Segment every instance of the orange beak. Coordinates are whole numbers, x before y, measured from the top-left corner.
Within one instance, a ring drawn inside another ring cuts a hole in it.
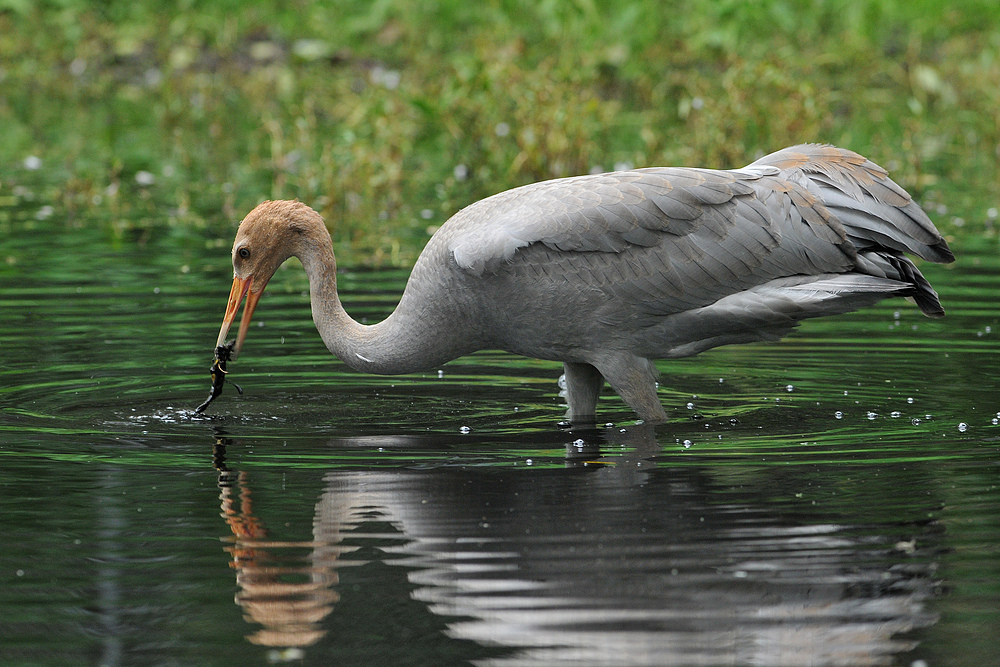
[[[253,313],[266,285],[265,280],[258,290],[253,290],[253,275],[245,279],[234,277],[233,283],[223,323],[220,332],[217,345],[223,344],[245,295],[246,301],[243,311],[232,357],[234,360],[238,355],[244,342],[252,317]]]

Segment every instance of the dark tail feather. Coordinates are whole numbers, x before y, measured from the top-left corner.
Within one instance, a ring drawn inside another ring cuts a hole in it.
[[[912,299],[926,316],[934,318],[944,317],[945,312],[941,304],[937,293],[911,260],[904,255],[885,251],[871,251],[859,253],[858,258],[858,268],[867,274],[899,281],[911,285],[912,289],[902,295]]]

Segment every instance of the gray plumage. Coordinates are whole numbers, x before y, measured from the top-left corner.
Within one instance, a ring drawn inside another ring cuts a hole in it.
[[[926,214],[880,167],[853,152],[824,145],[802,145],[776,152],[740,169],[650,168],[545,181],[496,194],[459,211],[441,227],[418,258],[398,308],[385,322],[369,327],[358,325],[344,313],[336,293],[333,253],[319,216],[298,202],[267,202],[246,217],[233,248],[235,275],[270,274],[289,254],[299,256],[311,278],[314,319],[329,349],[354,368],[371,372],[398,373],[429,368],[478,349],[499,349],[564,363],[571,420],[590,421],[605,378],[642,419],[655,422],[667,418],[656,395],[654,359],[689,356],[719,345],[781,338],[803,319],[846,312],[892,296],[910,296],[928,317],[944,315],[937,295],[905,252],[933,262],[952,262],[953,254]],[[237,253],[242,241],[270,247],[272,268],[243,267]],[[275,241],[275,227],[308,228],[310,241]]]

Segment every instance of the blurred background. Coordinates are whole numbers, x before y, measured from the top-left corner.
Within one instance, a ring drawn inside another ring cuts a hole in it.
[[[883,166],[922,202],[949,239],[996,239],[1000,157],[1000,9],[994,0],[665,1],[655,0],[392,0],[321,2],[156,1],[0,0],[0,232],[12,232],[11,220],[102,229],[117,243],[142,243],[167,235],[228,250],[234,225],[263,198],[298,198],[319,210],[333,230],[341,265],[409,266],[432,231],[457,210],[482,197],[531,181],[598,171],[656,165],[737,167],[794,142],[829,142],[861,152]],[[18,264],[17,251],[7,249],[7,267]]]

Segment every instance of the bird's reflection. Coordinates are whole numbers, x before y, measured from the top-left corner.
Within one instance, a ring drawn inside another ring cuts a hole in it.
[[[362,563],[348,555],[366,541],[365,522],[391,522],[402,538],[374,552],[386,555],[383,565],[405,568],[410,598],[424,604],[428,613],[447,619],[446,637],[506,650],[476,664],[506,665],[590,664],[639,665],[749,664],[786,665],[881,665],[915,646],[906,633],[935,622],[924,603],[934,590],[932,552],[939,540],[935,523],[845,524],[822,515],[788,514],[770,502],[769,489],[724,494],[705,468],[657,466],[643,457],[642,435],[636,453],[594,466],[528,471],[472,469],[460,467],[419,470],[333,471],[322,474],[323,489],[315,505],[312,543],[271,541],[252,509],[249,473],[226,470],[223,440],[216,447],[222,514],[232,533],[226,550],[237,573],[237,598],[247,620],[261,626],[248,640],[273,647],[321,647],[335,615],[352,613],[337,595],[338,569]],[[596,453],[577,441],[566,450],[577,461]]]
[[[270,540],[266,528],[254,513],[251,488],[245,471],[230,471],[226,465],[225,454],[227,439],[219,437],[212,457],[219,472],[218,480],[221,514],[232,534],[224,539],[228,544],[224,549],[231,557],[231,567],[235,570],[238,590],[234,601],[244,610],[244,619],[261,627],[246,638],[252,643],[271,647],[298,648],[313,645],[323,637],[322,620],[330,614],[339,595],[332,589],[337,580],[337,570],[332,566],[341,552],[335,546],[340,540],[327,529],[338,525],[336,521],[324,521],[316,525],[316,539],[310,543]]]

